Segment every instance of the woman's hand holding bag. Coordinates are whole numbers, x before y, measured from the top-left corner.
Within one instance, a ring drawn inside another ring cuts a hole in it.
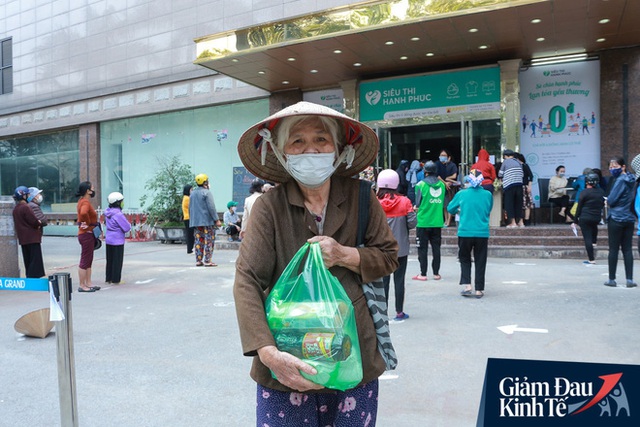
[[[331,274],[324,264],[319,243],[306,243],[294,256],[266,299],[266,313],[269,326],[274,336],[278,350],[288,353],[315,369],[316,375],[302,370],[300,375],[316,384],[329,388],[344,390],[357,386],[362,380],[362,363],[354,311],[350,300],[339,281]],[[272,375],[276,378],[281,374],[289,377],[283,381],[293,380],[284,369],[282,373],[275,373],[272,369]],[[261,360],[269,367],[269,356],[260,354]],[[292,366],[287,362],[283,364],[272,363],[273,366]],[[304,268],[299,274],[300,266],[305,258]]]

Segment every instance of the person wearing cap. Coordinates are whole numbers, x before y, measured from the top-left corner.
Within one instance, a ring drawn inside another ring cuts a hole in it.
[[[493,205],[493,197],[491,193],[483,189],[481,185],[484,178],[481,172],[472,169],[465,180],[468,184],[467,188],[457,193],[448,206],[448,211],[452,214],[459,214],[460,220],[457,232],[458,237],[459,259],[461,271],[460,285],[465,287],[461,292],[461,296],[480,298],[484,297],[485,283],[485,274],[488,250],[488,241],[490,233],[489,224],[490,213]],[[471,285],[471,276],[472,253],[475,266],[474,286]]]
[[[92,264],[94,257],[94,249],[95,243],[94,228],[99,226],[97,212],[89,200],[95,197],[96,193],[91,182],[85,181],[80,184],[75,196],[79,198],[77,206],[78,240],[81,247],[81,254],[78,266],[79,284],[78,292],[94,292],[101,289],[99,286],[93,286],[91,277],[92,273]]]
[[[446,191],[446,187],[443,181],[438,177],[436,164],[432,161],[427,161],[424,166],[424,178],[416,186],[416,202],[415,207],[417,214],[417,221],[416,236],[418,247],[418,257],[420,269],[420,274],[413,276],[411,280],[427,281],[429,244],[433,252],[432,263],[432,268],[434,280],[440,280],[441,250],[441,234],[444,223],[444,215],[443,208]]]
[[[397,189],[400,180],[396,171],[388,169],[380,172],[377,179],[377,197],[383,207],[388,223],[399,246],[398,255],[399,267],[393,272],[394,284],[396,317],[393,319],[398,321],[408,319],[409,315],[404,312],[405,276],[410,247],[409,236],[409,230],[416,227],[416,216],[410,199],[398,193]],[[388,305],[389,293],[390,275],[383,278]]]
[[[604,202],[605,194],[603,189],[599,187],[599,178],[597,174],[591,172],[586,174],[584,181],[586,187],[581,191],[576,211],[575,219],[581,229],[588,258],[585,264],[595,264],[594,245],[597,244],[598,226],[601,219],[601,213],[604,206]]]
[[[189,208],[190,226],[195,228],[194,236],[195,246],[196,266],[215,267],[218,265],[212,261],[214,248],[215,232],[215,228],[221,225],[215,205],[212,193],[209,188],[209,177],[205,174],[198,174],[195,178],[197,186],[191,193],[189,204]]]
[[[33,211],[29,206],[27,201],[30,194],[29,188],[25,186],[20,186],[15,189],[13,197],[16,203],[12,213],[17,239],[21,247],[25,269],[25,276],[28,278],[39,278],[45,276],[45,272],[41,246],[42,239],[41,224]]]
[[[266,181],[259,178],[255,178],[252,182],[249,189],[250,197],[245,198],[244,205],[244,209],[242,219],[242,223],[241,227],[240,238],[244,238],[248,227],[251,209],[256,199],[264,193],[264,189],[267,184]]]
[[[131,225],[122,211],[124,196],[118,192],[112,192],[108,196],[109,207],[104,211],[106,227],[106,235],[105,239],[106,247],[106,257],[105,282],[117,285],[123,283],[121,280],[121,274],[123,265],[124,253],[125,236],[131,229]]]
[[[43,232],[43,227],[48,226],[48,221],[41,208],[41,204],[43,200],[42,190],[41,190],[36,187],[29,187],[29,195],[27,199],[28,204],[40,222],[41,226],[40,231]]]
[[[186,240],[186,248],[187,254],[193,253],[194,241],[194,228],[190,227],[189,220],[189,204],[190,196],[192,189],[192,185],[188,184],[183,187],[182,209],[183,215],[183,221],[185,226]]]
[[[384,211],[371,190],[367,208],[369,218],[363,247],[356,248],[360,182],[353,178],[375,161],[379,145],[376,134],[368,127],[330,108],[306,102],[300,102],[277,113],[248,129],[240,138],[238,149],[243,165],[257,177],[280,184],[269,192],[257,198],[251,211],[251,221],[237,257],[234,294],[243,354],[254,358],[250,376],[257,382],[256,425],[270,424],[282,412],[286,417],[286,425],[375,425],[377,413],[378,378],[386,369],[385,361],[377,347],[376,328],[368,308],[362,285],[390,274],[398,268],[398,245],[388,225]],[[315,369],[295,356],[278,350],[266,320],[264,301],[296,252],[307,242],[318,243],[326,266],[342,285],[354,307],[363,367],[363,379],[358,387],[344,391],[326,389],[303,377],[300,372],[315,376]],[[358,411],[341,411],[345,399],[357,405]]]
[[[507,216],[507,228],[516,228],[523,217],[522,213],[523,201],[523,190],[524,174],[522,165],[515,157],[515,152],[507,148],[503,153],[504,160],[498,173],[498,177],[502,179],[503,187],[504,208]]]
[[[626,281],[626,287],[630,288],[638,286],[633,280],[633,253],[632,242],[636,217],[633,208],[633,191],[635,176],[627,171],[624,157],[615,157],[610,160],[609,171],[612,177],[609,185],[610,190],[606,200],[606,205],[608,206],[607,217],[608,241],[609,245],[608,258],[608,270],[609,278],[603,285],[611,287],[617,287],[616,278],[619,251],[622,251],[624,262]]]
[[[234,201],[227,202],[227,209],[223,216],[223,222],[225,226],[225,231],[228,236],[228,239],[230,242],[235,241],[240,241],[239,234],[241,230],[241,226],[242,224],[236,211],[238,203]]]

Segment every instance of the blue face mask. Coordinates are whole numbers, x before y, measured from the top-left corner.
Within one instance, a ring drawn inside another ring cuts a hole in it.
[[[616,178],[620,176],[622,171],[622,170],[621,166],[620,168],[610,168],[609,171],[612,176],[612,177]]]
[[[439,160],[442,163],[446,163],[448,159],[448,157],[446,156],[441,156],[440,155]]]

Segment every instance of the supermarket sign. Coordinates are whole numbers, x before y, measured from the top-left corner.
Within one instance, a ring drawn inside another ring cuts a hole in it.
[[[478,69],[368,82],[360,83],[360,121],[366,121],[387,120],[483,111],[500,111],[500,71],[498,67]]]

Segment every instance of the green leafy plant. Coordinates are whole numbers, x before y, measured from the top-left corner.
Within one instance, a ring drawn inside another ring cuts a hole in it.
[[[182,205],[183,189],[185,185],[190,184],[194,185],[193,181],[194,177],[190,165],[183,164],[179,156],[165,157],[157,157],[158,168],[154,176],[145,183],[146,194],[140,198],[140,203],[148,213],[148,223],[152,225],[175,226],[183,226],[182,219]]]

